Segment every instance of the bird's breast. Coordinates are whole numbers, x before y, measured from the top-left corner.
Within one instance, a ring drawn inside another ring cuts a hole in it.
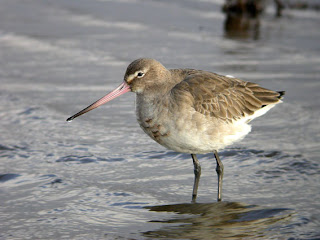
[[[136,112],[137,120],[140,126],[144,131],[147,134],[153,139],[162,145],[162,139],[170,136],[170,124],[169,122],[170,118],[168,115],[169,110],[167,105],[164,103],[163,99],[142,99],[137,96],[136,105]]]

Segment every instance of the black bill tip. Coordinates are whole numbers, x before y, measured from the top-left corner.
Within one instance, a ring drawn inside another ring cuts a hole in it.
[[[65,121],[70,122],[75,118],[73,116],[71,117],[70,117]]]

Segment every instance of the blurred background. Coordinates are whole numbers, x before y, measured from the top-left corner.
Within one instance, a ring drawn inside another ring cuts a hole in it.
[[[319,173],[320,137],[319,129],[320,55],[320,27],[319,1],[309,0],[254,1],[250,0],[148,0],[0,0],[0,239],[245,239],[320,239]],[[169,68],[194,68],[232,75],[245,80],[255,82],[267,88],[286,91],[284,102],[254,122],[252,132],[241,142],[220,152],[225,169],[222,203],[216,203],[217,179],[213,154],[199,155],[202,168],[197,204],[190,204],[193,181],[193,166],[190,156],[166,150],[148,138],[138,126],[134,115],[135,95],[129,93],[69,123],[66,119],[120,84],[128,64],[139,57],[155,58]]]

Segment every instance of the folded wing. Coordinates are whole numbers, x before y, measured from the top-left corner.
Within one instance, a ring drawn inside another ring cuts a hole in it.
[[[172,93],[177,97],[188,96],[188,98],[184,97],[184,101],[188,99],[193,106],[195,110],[205,115],[231,122],[254,114],[258,110],[269,105],[279,102],[283,92],[277,92],[261,87],[257,84],[243,81],[239,79],[224,76],[209,72],[194,70],[188,70],[185,80],[176,85],[172,90]]]

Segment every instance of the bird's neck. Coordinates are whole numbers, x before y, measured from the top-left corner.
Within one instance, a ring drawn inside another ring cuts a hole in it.
[[[136,110],[137,118],[139,123],[146,120],[147,119],[156,119],[163,113],[160,113],[164,110],[163,106],[168,106],[169,102],[169,94],[168,90],[163,91],[159,90],[155,92],[152,94],[136,94]]]

